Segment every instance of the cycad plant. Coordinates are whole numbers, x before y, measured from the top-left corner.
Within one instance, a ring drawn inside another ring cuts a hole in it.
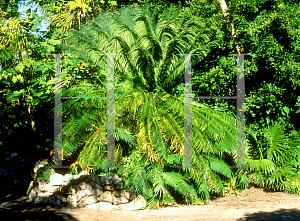
[[[212,40],[213,30],[204,28],[199,18],[183,24],[182,13],[174,8],[166,11],[156,24],[149,9],[149,4],[142,8],[127,7],[111,13],[103,13],[78,31],[73,31],[72,37],[67,39],[70,45],[62,45],[62,49],[87,61],[90,64],[100,67],[104,71],[97,73],[99,79],[103,76],[103,84],[95,86],[91,81],[86,81],[63,91],[63,95],[74,96],[106,96],[106,57],[98,54],[122,54],[115,57],[115,116],[116,164],[124,168],[110,170],[110,173],[115,173],[122,177],[127,188],[133,188],[148,201],[150,208],[177,203],[175,196],[179,195],[185,202],[197,204],[209,199],[209,192],[223,193],[223,186],[220,176],[231,178],[233,173],[229,166],[222,158],[222,154],[226,153],[233,157],[236,153],[236,118],[211,109],[204,105],[193,102],[193,140],[192,165],[200,168],[175,168],[175,166],[183,166],[184,142],[184,99],[173,96],[172,91],[179,83],[184,73],[184,57],[175,54],[188,54],[199,53],[193,59],[200,61],[217,42]],[[96,174],[104,171],[98,166],[106,166],[106,99],[98,100],[64,100],[63,105],[63,153],[65,158],[74,158],[73,171],[80,168]]]

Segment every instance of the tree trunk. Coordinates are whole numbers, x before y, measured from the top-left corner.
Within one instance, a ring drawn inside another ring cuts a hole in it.
[[[226,0],[221,0],[219,1],[224,17],[230,22],[231,26],[231,35],[234,41],[235,45],[235,49],[236,53],[237,53],[241,54],[243,51],[243,46],[244,45],[236,43],[239,41],[240,37],[239,35],[235,34],[235,28],[234,23],[231,16],[227,13],[227,5],[225,1]]]

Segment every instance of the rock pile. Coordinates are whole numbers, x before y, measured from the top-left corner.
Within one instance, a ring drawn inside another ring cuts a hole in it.
[[[47,162],[41,162],[36,165],[32,174],[33,180],[28,187],[27,194],[29,197],[28,201],[31,202],[45,204],[50,204],[54,206],[81,207],[79,208],[85,207],[104,210],[110,209],[114,209],[137,210],[146,208],[146,200],[141,196],[137,195],[136,191],[128,191],[123,188],[123,180],[116,175],[111,175],[99,176],[94,174],[90,175],[86,172],[83,171],[77,175],[65,174],[64,176],[55,172],[54,169],[50,169],[51,174],[50,177],[50,181],[46,181],[41,179],[38,179],[46,169]]]

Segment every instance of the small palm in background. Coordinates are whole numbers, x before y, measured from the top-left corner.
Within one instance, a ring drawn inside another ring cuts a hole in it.
[[[283,134],[285,129],[276,122],[272,127],[268,126],[264,136],[261,141],[257,139],[256,134],[252,131],[247,131],[246,160],[246,166],[253,167],[248,169],[238,169],[235,173],[234,181],[236,182],[235,190],[239,188],[239,191],[248,187],[250,182],[274,191],[281,191],[283,190],[287,193],[295,193],[299,194],[300,192],[299,156],[300,140],[289,140],[287,136]]]

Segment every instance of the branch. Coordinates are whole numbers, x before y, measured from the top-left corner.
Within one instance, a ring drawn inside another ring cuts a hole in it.
[[[231,31],[231,35],[234,41],[235,45],[236,52],[240,54],[243,52],[243,45],[241,44],[236,43],[239,41],[240,37],[239,35],[235,34],[235,30],[234,23],[231,16],[227,12],[227,5],[225,1],[226,0],[220,0],[219,2],[224,16],[231,24],[232,29]]]

